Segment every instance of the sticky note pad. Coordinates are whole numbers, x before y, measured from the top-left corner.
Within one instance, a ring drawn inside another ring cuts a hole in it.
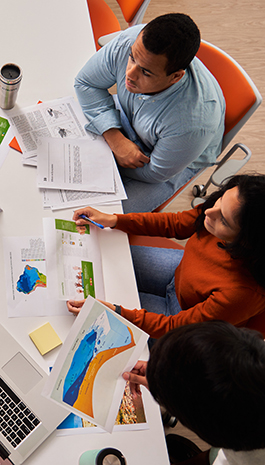
[[[36,346],[40,353],[43,355],[62,344],[61,340],[55,331],[52,327],[49,322],[35,330],[30,333],[29,334],[29,335],[33,342]]]

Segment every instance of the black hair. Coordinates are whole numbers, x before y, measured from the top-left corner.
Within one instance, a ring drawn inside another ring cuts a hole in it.
[[[237,451],[242,450],[248,451],[265,447],[265,343],[261,334],[253,330],[235,327],[224,321],[209,321],[183,326],[172,330],[156,341],[151,350],[150,357],[147,367],[147,376],[150,392],[158,403],[166,408],[169,413],[179,419],[182,424],[194,432],[211,446],[226,448]]]
[[[173,13],[171,14],[166,14],[158,17],[149,22],[142,30],[142,38],[144,47],[150,52],[157,55],[165,55],[167,58],[166,74],[169,75],[177,71],[186,69],[198,51],[200,44],[200,32],[197,26],[189,16],[179,13]]]
[[[205,217],[205,210],[212,207],[219,198],[223,196],[226,191],[237,186],[239,191],[239,197],[240,207],[237,213],[236,220],[240,227],[240,231],[236,238],[231,243],[219,243],[219,246],[227,250],[234,259],[242,259],[244,264],[258,283],[265,288],[265,245],[264,241],[265,223],[264,207],[265,203],[265,175],[257,174],[250,175],[246,174],[244,175],[237,175],[230,178],[219,190],[212,193],[206,201],[201,206],[201,212],[196,222],[196,228],[198,235],[202,229]]]

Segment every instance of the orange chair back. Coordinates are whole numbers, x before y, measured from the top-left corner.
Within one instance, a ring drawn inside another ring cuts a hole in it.
[[[228,133],[243,117],[250,109],[256,101],[256,96],[251,86],[244,75],[240,66],[230,57],[224,52],[207,43],[201,42],[199,50],[196,56],[200,59],[214,76],[218,82],[223,92],[226,103],[225,126],[225,130],[224,135]]]
[[[260,104],[262,99],[254,84],[240,65],[231,57],[225,52],[209,43],[202,41],[196,56],[200,59],[217,80],[223,92],[226,104],[225,121],[225,128],[223,140],[223,150],[237,133]],[[172,197],[154,210],[156,212],[160,212],[192,182],[190,179],[187,183],[174,193]]]
[[[132,21],[136,14],[139,9],[144,2],[144,0],[116,0],[119,5],[123,14],[124,18],[127,23],[129,23]]]
[[[121,30],[119,22],[116,16],[112,10],[107,4],[104,0],[87,0],[87,2],[93,33],[95,42],[96,50],[100,50],[100,46],[98,44],[98,39],[102,36],[116,32]]]

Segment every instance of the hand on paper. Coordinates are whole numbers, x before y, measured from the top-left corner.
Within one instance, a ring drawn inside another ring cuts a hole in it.
[[[107,131],[103,134],[106,141],[113,152],[116,160],[121,167],[134,169],[138,167],[142,167],[150,161],[149,157],[144,154],[137,145],[129,139],[124,136],[119,129],[112,128]]]
[[[132,372],[126,372],[122,374],[123,378],[127,381],[129,380],[130,385],[130,389],[133,397],[141,396],[141,392],[140,385],[142,385],[149,389],[146,377],[146,373],[147,363],[149,362],[143,361],[138,361],[135,366],[131,371]]]
[[[67,307],[70,312],[76,315],[79,313],[82,307],[85,302],[85,299],[78,301],[67,301]]]
[[[91,220],[104,226],[105,227],[107,227],[114,228],[117,222],[117,216],[114,214],[109,214],[101,212],[91,207],[85,207],[80,209],[79,209],[74,212],[73,219],[76,223],[77,229],[79,230],[80,234],[84,234],[85,230],[85,225],[90,224],[85,220],[81,218],[80,219],[80,215],[84,215],[91,219]]]
[[[76,301],[67,301],[67,307],[70,312],[76,315],[79,313],[82,307],[85,302],[85,298],[84,300]],[[104,305],[111,309],[111,310],[115,311],[115,307],[113,304],[97,299],[100,302]]]

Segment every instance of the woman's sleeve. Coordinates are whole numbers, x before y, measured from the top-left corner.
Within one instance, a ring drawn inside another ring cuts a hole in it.
[[[138,310],[128,310],[121,306],[121,315],[133,323],[154,338],[158,338],[172,329],[189,324],[213,320],[224,320],[236,326],[242,326],[253,316],[261,312],[264,308],[265,297],[263,293],[253,292],[253,288],[240,288],[229,289],[222,291],[213,292],[204,302],[199,303],[193,307],[182,311],[175,315],[169,316],[148,312],[144,309]]]
[[[195,231],[195,222],[198,215],[198,209],[196,208],[191,210],[177,213],[131,213],[123,215],[117,215],[117,223],[116,228],[129,234],[153,236],[167,237],[170,238],[185,239],[191,236]]]

